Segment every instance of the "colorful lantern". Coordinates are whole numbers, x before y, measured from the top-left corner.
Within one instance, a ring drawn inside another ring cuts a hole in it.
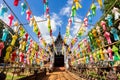
[[[114,45],[112,46],[112,50],[119,59],[120,59],[120,56],[118,52],[119,49]]]
[[[8,29],[6,28],[4,29],[3,30],[2,41],[6,41],[7,36],[9,33]]]
[[[18,4],[20,0],[14,0],[14,6],[18,6]]]
[[[96,29],[98,34],[100,35],[101,33],[100,28],[97,24]]]
[[[26,15],[27,13],[26,19],[29,20],[30,20],[30,17],[32,13],[29,9],[27,10],[26,11]]]
[[[87,28],[88,24],[88,19],[86,18],[84,18],[84,24]]]
[[[29,25],[32,26],[33,26],[33,23],[35,27],[35,20],[33,16],[32,18],[31,16]]]
[[[16,51],[13,51],[11,57],[11,61],[14,62],[17,56]]]
[[[101,40],[98,38],[96,38],[96,42],[99,48],[101,47]]]
[[[115,20],[119,19],[120,16],[119,9],[115,7],[112,9],[112,13],[114,14],[114,18]]]
[[[106,22],[105,21],[101,21],[100,25],[101,25],[104,31],[108,30],[107,29],[106,26]]]
[[[20,31],[20,37],[22,37],[25,33],[25,31],[21,25],[19,29]]]
[[[74,0],[75,5],[76,3],[76,8],[78,11],[78,8],[82,8],[83,7],[79,4],[79,0]]]
[[[107,13],[107,17],[104,19],[108,21],[108,25],[109,27],[113,26],[112,17],[113,19],[112,15],[108,14]]]
[[[19,25],[18,21],[15,21],[14,24],[14,32],[17,32],[18,31],[18,27]]]
[[[102,0],[97,0],[100,6],[101,8],[103,4]]]
[[[97,33],[96,29],[92,29],[92,33],[95,38],[97,37]]]
[[[2,50],[4,47],[4,42],[0,42],[0,58],[2,54]]]
[[[118,28],[120,31],[120,24],[119,22]]]
[[[106,31],[104,34],[104,36],[106,39],[109,45],[110,44],[112,43],[110,37],[110,33]]]
[[[26,3],[21,3],[21,7],[22,11],[21,9],[21,14],[22,16],[25,12],[27,7]]]
[[[14,46],[16,41],[18,37],[15,33],[12,37],[11,46]]]
[[[4,16],[5,12],[6,14],[8,10],[7,7],[6,7],[2,5],[0,9],[0,16]]]
[[[24,61],[24,56],[23,52],[19,52],[21,53],[19,54],[20,60],[19,61],[23,63]]]
[[[116,28],[112,27],[110,32],[112,33],[115,41],[119,40],[118,32]]]
[[[101,35],[99,38],[101,41],[102,47],[105,46],[104,41],[104,39]]]
[[[108,60],[108,54],[107,56],[108,52],[104,47],[103,51],[104,57],[105,55],[105,60]]]
[[[11,13],[9,16],[8,14],[9,22],[9,26],[13,25],[12,24],[12,20],[13,22],[14,17]]]
[[[88,21],[91,22],[92,22],[92,14],[89,12],[87,16],[88,17]]]
[[[102,50],[101,48],[100,50],[101,60],[105,60],[103,51]]]
[[[25,34],[26,42],[28,39],[28,35],[29,37],[28,33]]]
[[[76,16],[76,8],[73,4],[72,9],[72,17]]]
[[[96,15],[96,5],[93,3],[91,7],[92,12],[93,16]]]
[[[12,46],[8,46],[10,47],[7,47],[6,52],[4,59],[6,61],[8,61],[10,57],[10,54],[12,50]]]
[[[110,61],[111,60],[113,60],[112,50],[110,46],[109,45],[107,52],[108,51]]]

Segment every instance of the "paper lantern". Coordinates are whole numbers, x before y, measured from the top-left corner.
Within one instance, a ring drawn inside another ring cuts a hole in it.
[[[110,33],[106,31],[104,34],[104,36],[106,39],[108,44],[111,44],[112,43],[110,37]]]
[[[120,56],[118,52],[119,49],[114,45],[112,47],[112,51],[116,54],[114,55],[118,55],[117,56],[120,60]]]
[[[24,56],[23,52],[20,52],[19,57],[20,57],[19,61],[23,63],[24,61]]]
[[[118,32],[116,28],[112,27],[110,32],[112,33],[115,41],[119,40]]]
[[[12,20],[13,22],[14,17],[11,13],[10,15],[8,15],[9,22],[9,26],[13,25],[12,24]]]
[[[16,41],[18,37],[16,34],[12,36],[11,46],[14,46]]]
[[[14,6],[18,6],[20,0],[14,0]]]
[[[102,46],[105,46],[104,42],[105,44],[104,39],[101,35],[99,38],[101,41]]]
[[[98,38],[97,37],[96,42],[99,48],[101,47],[101,40]]]
[[[103,51],[104,50],[100,49],[101,60],[105,60]]]
[[[25,34],[26,42],[28,39],[28,35],[29,37],[28,33]]]
[[[73,4],[72,9],[72,17],[76,16],[76,8]]]
[[[6,50],[6,53],[4,59],[6,61],[8,61],[10,57],[10,54],[12,50],[12,46],[8,46]]]
[[[112,50],[110,46],[109,45],[107,52],[108,51],[110,61],[111,60],[113,60]]]
[[[20,37],[21,37],[25,34],[25,30],[21,27],[19,28],[20,32]]]
[[[14,32],[17,32],[18,31],[18,27],[19,25],[18,21],[15,21],[14,24]]]
[[[119,19],[120,16],[119,9],[115,7],[112,9],[112,13],[114,14],[114,18],[115,20]]]
[[[88,24],[88,19],[86,18],[84,18],[84,24],[87,28]]]
[[[108,52],[104,47],[103,51],[104,57],[105,55],[105,60],[108,60],[108,54],[107,56]]]
[[[113,26],[112,17],[113,19],[112,15],[108,14],[107,13],[107,17],[104,19],[108,21],[108,25],[109,27]]]
[[[74,0],[74,2],[76,5],[76,9],[81,8],[83,7],[79,4],[79,0]]]
[[[0,58],[2,54],[2,50],[4,47],[4,42],[0,42]]]
[[[87,16],[88,17],[88,21],[91,22],[92,22],[92,14],[89,12]]]
[[[29,20],[30,20],[30,17],[32,13],[29,9],[27,10],[26,11],[26,16],[27,14],[26,19]]]
[[[96,5],[93,3],[91,7],[92,13],[94,15],[96,15]]]
[[[6,41],[7,36],[9,33],[8,29],[6,28],[4,29],[3,30],[2,41]]]
[[[32,26],[34,25],[35,27],[35,20],[33,16],[32,18],[31,16],[29,25]]]
[[[7,7],[6,7],[2,5],[0,9],[0,16],[4,16],[5,12],[6,14],[8,10]]]
[[[21,3],[21,14],[22,16],[25,12],[27,7],[26,3]]]
[[[96,29],[98,34],[100,35],[101,33],[100,28],[97,24]]]
[[[16,51],[13,51],[11,57],[11,61],[14,62],[17,56]]]
[[[97,0],[100,6],[101,8],[103,4],[102,0]]]
[[[119,22],[118,28],[120,31],[120,24]]]
[[[101,21],[100,25],[101,25],[104,31],[108,30],[107,29],[106,26],[106,22],[105,21]]]
[[[97,33],[96,29],[92,29],[92,33],[95,38],[97,37]]]

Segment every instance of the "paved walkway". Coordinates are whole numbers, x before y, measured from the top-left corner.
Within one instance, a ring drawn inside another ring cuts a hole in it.
[[[83,80],[81,79],[77,76],[70,72],[66,71],[65,70],[63,67],[61,68],[55,68],[53,72],[52,73],[48,73],[47,76],[42,80]]]

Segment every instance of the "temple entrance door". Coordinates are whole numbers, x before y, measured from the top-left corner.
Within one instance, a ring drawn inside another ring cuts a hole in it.
[[[54,67],[64,67],[64,55],[61,54],[57,55],[55,53],[54,60]]]

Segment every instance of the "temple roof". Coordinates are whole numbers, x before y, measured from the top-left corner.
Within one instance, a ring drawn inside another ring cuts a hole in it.
[[[61,42],[62,44],[63,40],[62,37],[60,31],[55,41],[55,45],[56,44],[59,42]]]

